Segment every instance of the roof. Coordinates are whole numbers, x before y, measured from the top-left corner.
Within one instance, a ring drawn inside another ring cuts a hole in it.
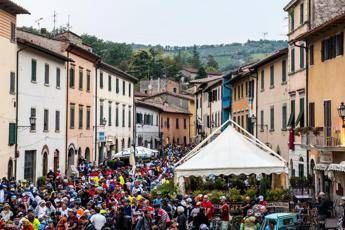
[[[208,77],[195,80],[190,81],[190,83],[199,84],[206,83],[210,81],[216,80],[224,77],[222,76],[216,76],[212,77]]]
[[[100,58],[100,57],[92,52],[89,51],[75,44],[71,43],[69,43],[67,48],[66,51],[69,52],[73,53],[78,56],[82,56],[85,59],[92,62],[96,62],[101,59]]]
[[[182,69],[191,73],[197,74],[199,71],[198,69],[190,67],[185,67]],[[222,75],[222,74],[221,72],[217,72],[207,71],[205,72],[209,75]]]
[[[99,67],[103,68],[104,69],[120,76],[132,81],[136,83],[137,81],[138,83],[138,79],[131,75],[123,71],[116,67],[106,63],[102,61],[102,62],[99,63]]]
[[[259,61],[255,64],[254,63],[253,68],[257,68],[261,66],[271,62],[283,56],[288,54],[288,48],[283,48],[285,49],[278,50],[278,51],[263,59]]]
[[[223,79],[219,79],[208,83],[206,88],[203,89],[203,91],[206,91],[214,87],[215,86],[217,86],[220,82],[221,84]]]
[[[160,92],[155,94],[149,95],[147,95],[147,98],[151,98],[159,96],[166,94],[176,97],[178,97],[189,100],[194,100],[194,98],[190,96],[181,94],[174,93],[169,91],[163,91],[165,92]]]
[[[161,111],[162,110],[160,105],[159,107],[158,104],[148,102],[140,100],[136,100],[135,103],[135,105],[138,107],[139,106],[153,108],[153,109]]]
[[[345,13],[342,13],[338,15],[329,20],[314,28],[298,36],[289,43],[295,43],[293,42],[305,40],[310,37],[318,34],[322,34],[325,30],[327,30],[332,26],[337,25],[335,24],[340,24],[344,23],[345,17]]]
[[[287,5],[283,8],[285,12],[286,11],[287,11],[293,6],[299,2],[299,0],[290,0]]]
[[[30,14],[30,12],[25,9],[17,4],[10,0],[0,0],[0,9],[4,10],[5,11],[15,15],[20,14]]]
[[[20,45],[28,47],[43,53],[47,54],[56,58],[60,60],[65,61],[74,62],[73,60],[59,53],[53,51],[44,47],[31,42],[27,40],[21,38],[17,38],[17,43]]]
[[[150,101],[137,100],[136,103],[137,104],[144,106],[147,106],[158,109],[162,112],[170,113],[185,114],[191,115],[190,114],[190,113],[185,110],[184,110],[177,106],[166,104],[162,105],[164,104],[157,103]]]
[[[244,77],[248,76],[254,72],[254,68],[253,68],[256,63],[259,63],[257,62],[252,62],[254,63],[249,63],[242,66],[235,71],[234,71],[230,73],[226,76],[227,82],[228,83],[232,83]]]

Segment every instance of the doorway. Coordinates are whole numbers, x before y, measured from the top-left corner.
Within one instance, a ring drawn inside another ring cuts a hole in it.
[[[29,151],[25,151],[24,168],[24,179],[28,180],[26,181],[34,182],[35,178],[36,157],[36,152],[35,150],[31,150]]]
[[[59,168],[59,150],[56,149],[54,152],[54,172],[56,172]]]
[[[13,161],[11,158],[8,163],[8,175],[7,176],[8,180],[10,180],[14,177],[13,172]]]
[[[42,176],[46,176],[48,172],[48,153],[45,149],[43,153],[42,164]]]

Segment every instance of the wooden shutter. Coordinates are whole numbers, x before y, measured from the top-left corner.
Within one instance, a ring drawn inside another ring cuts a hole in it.
[[[321,43],[321,61],[324,62],[325,60],[325,46],[326,42],[324,39]]]
[[[16,124],[14,123],[9,123],[9,136],[8,143],[9,145],[13,145],[16,144]]]
[[[315,103],[311,102],[310,104],[309,102],[309,126],[311,127],[315,127]]]

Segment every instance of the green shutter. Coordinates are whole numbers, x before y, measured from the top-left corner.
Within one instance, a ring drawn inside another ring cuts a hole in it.
[[[12,145],[16,144],[16,124],[14,123],[9,123],[9,143],[7,144]]]
[[[36,76],[37,72],[37,64],[36,60],[32,59],[32,70],[31,81],[36,82],[37,78]]]

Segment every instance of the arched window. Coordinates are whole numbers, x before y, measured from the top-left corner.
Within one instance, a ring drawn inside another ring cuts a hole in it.
[[[44,176],[46,176],[48,172],[48,153],[49,152],[45,151],[43,153],[42,163],[43,167],[42,174]]]
[[[9,180],[13,178],[14,177],[13,174],[13,169],[14,171],[13,166],[13,161],[11,158],[8,163],[8,176],[7,174],[8,180]]]
[[[54,152],[54,172],[56,172],[59,168],[59,150],[56,149]]]
[[[90,149],[87,147],[85,150],[85,158],[87,162],[90,162],[91,158],[90,160]]]
[[[315,162],[313,158],[310,163],[311,175],[314,175]]]

